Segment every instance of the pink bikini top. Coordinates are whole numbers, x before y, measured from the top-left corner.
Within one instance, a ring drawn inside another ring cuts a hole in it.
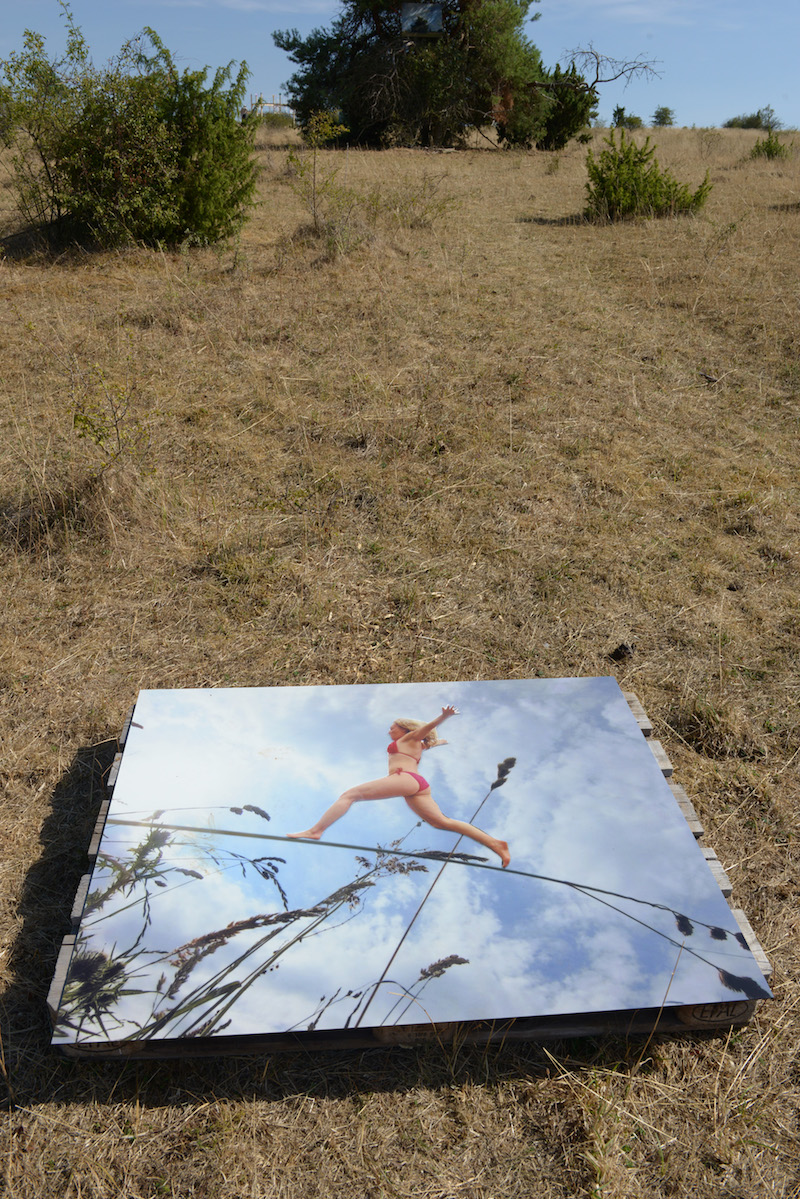
[[[416,758],[409,751],[401,750],[397,747],[397,742],[393,741],[387,748],[387,753],[392,754],[402,754],[410,757],[419,764],[421,756]]]

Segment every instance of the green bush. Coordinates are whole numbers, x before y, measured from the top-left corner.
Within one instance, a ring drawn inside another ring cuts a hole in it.
[[[536,142],[536,149],[554,151],[562,150],[572,138],[578,136],[581,129],[585,129],[596,114],[596,94],[586,87],[574,64],[564,73],[558,64],[548,77],[548,83],[552,86],[549,94],[551,98],[545,117],[544,131]]]
[[[766,138],[757,140],[751,151],[751,158],[783,159],[788,157],[790,152],[790,145],[780,141],[775,132],[770,130]]]
[[[770,105],[749,114],[743,114],[730,119],[724,123],[723,128],[757,129],[767,131],[771,131],[781,127],[781,122],[777,120],[774,111]]]
[[[12,149],[13,183],[20,212],[26,224],[40,229],[52,240],[112,246],[129,243],[213,243],[234,233],[245,219],[256,186],[251,152],[254,126],[238,121],[248,72],[244,64],[234,77],[232,64],[218,70],[208,84],[208,70],[179,72],[168,50],[150,28],[128,44],[103,69],[94,68],[83,35],[64,4],[68,44],[63,58],[48,59],[43,37],[27,30],[22,51],[0,61],[4,140]]]
[[[654,127],[672,127],[675,123],[675,115],[674,110],[666,106],[658,106],[653,114],[651,122]]]
[[[588,181],[586,217],[596,221],[611,221],[637,216],[658,217],[698,211],[704,204],[711,190],[708,173],[696,191],[692,192],[688,185],[679,183],[668,170],[662,170],[654,157],[655,148],[647,137],[643,146],[639,146],[621,130],[618,145],[613,130],[604,141],[605,147],[597,160],[590,149],[587,158]]]
[[[641,129],[644,123],[640,116],[633,114],[628,114],[623,106],[617,105],[613,111],[612,118],[612,123],[613,127],[623,129],[630,131]]]

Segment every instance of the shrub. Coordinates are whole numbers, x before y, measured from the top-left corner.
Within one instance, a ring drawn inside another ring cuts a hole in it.
[[[301,152],[290,150],[288,160],[292,188],[307,206],[312,219],[311,232],[325,243],[328,258],[332,259],[355,248],[363,238],[361,223],[356,219],[357,194],[351,189],[337,183],[338,167],[323,170],[319,151],[327,144],[331,144],[349,130],[339,122],[337,113],[332,110],[319,110],[310,114],[301,133],[307,148]]]
[[[612,125],[616,128],[625,129],[631,131],[643,128],[643,120],[638,115],[632,114],[628,114],[623,106],[615,106],[612,116]]]
[[[711,189],[708,173],[695,192],[677,181],[668,170],[662,170],[655,159],[655,148],[647,137],[643,146],[638,146],[621,131],[619,145],[612,130],[597,161],[590,149],[587,158],[587,218],[599,221],[616,220],[634,216],[657,217],[698,211],[704,204]]]
[[[13,179],[18,207],[26,224],[42,229],[50,238],[111,246],[133,242],[215,242],[232,234],[244,220],[255,190],[255,172],[251,157],[254,126],[238,122],[248,73],[244,63],[234,77],[232,64],[218,70],[209,84],[206,70],[179,73],[171,56],[152,29],[131,41],[102,70],[94,67],[82,34],[63,5],[67,26],[67,48],[63,58],[48,59],[43,37],[27,30],[22,51],[0,61],[1,84],[6,142],[13,148]]]
[[[770,130],[765,139],[759,139],[752,148],[750,156],[754,158],[780,159],[789,157],[790,145],[781,142],[774,131]]]
[[[767,106],[754,113],[741,115],[730,119],[724,123],[724,128],[759,129],[757,130],[771,131],[781,127],[781,122],[777,120],[774,111],[771,106]]]
[[[323,165],[320,150],[348,132],[347,128],[339,123],[338,112],[321,110],[310,114],[303,131],[306,149],[290,151],[288,157],[290,187],[305,205],[311,217],[311,225],[301,231],[301,235],[310,235],[322,243],[327,261],[356,249],[373,236],[380,221],[394,227],[416,228],[429,227],[457,203],[452,197],[438,195],[444,177],[425,174],[415,185],[381,189],[377,185],[365,194],[338,183],[338,166]],[[327,159],[337,157],[332,151]]]

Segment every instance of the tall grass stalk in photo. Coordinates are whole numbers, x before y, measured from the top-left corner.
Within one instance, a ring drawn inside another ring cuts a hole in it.
[[[282,958],[306,939],[357,916],[367,890],[386,877],[427,871],[424,862],[378,848],[372,861],[359,856],[356,876],[310,906],[292,909],[279,877],[282,857],[251,857],[197,840],[179,841],[168,826],[154,824],[143,841],[128,854],[116,856],[104,851],[97,864],[100,885],[88,895],[80,933],[61,1002],[59,1029],[74,1032],[78,1043],[99,1029],[110,1039],[123,1024],[118,1006],[133,997],[149,995],[149,1012],[136,1014],[136,1032],[125,1031],[124,1040],[144,1040],[159,1036],[197,1037],[219,1034],[227,1025],[222,1018],[262,976],[276,969]],[[145,941],[153,922],[152,901],[165,893],[207,878],[210,865],[217,872],[237,869],[244,879],[252,871],[275,888],[281,901],[281,910],[251,915],[200,935],[170,951],[146,949]],[[141,925],[130,946],[103,951],[94,947],[105,921],[133,908],[141,911]],[[247,948],[192,986],[191,976],[201,963],[239,937],[266,929]],[[424,967],[417,982],[422,985],[444,972]],[[268,820],[268,814],[252,804],[234,813],[251,812]],[[303,1026],[315,1027],[321,1011],[304,1019]],[[193,867],[176,864],[176,860],[197,859]],[[338,993],[323,1004],[325,1009],[339,997]],[[104,910],[115,899],[113,910]]]
[[[423,909],[425,904],[442,876],[447,865],[446,859],[403,933],[389,959],[380,978],[371,991],[356,1021],[356,1026],[360,1025],[402,946]],[[496,777],[470,819],[468,823],[474,824],[481,810],[493,791],[504,785],[511,770],[516,763],[516,758],[508,757],[498,764]],[[459,836],[451,852],[455,852],[464,836]]]
[[[356,876],[309,906],[292,908],[279,876],[286,859],[275,856],[252,857],[214,844],[227,835],[293,843],[284,837],[248,831],[195,828],[193,841],[175,839],[188,828],[162,823],[163,811],[151,815],[147,836],[128,854],[101,853],[96,868],[99,885],[88,895],[81,929],[61,1002],[59,1029],[74,1033],[78,1043],[100,1030],[113,1040],[115,1029],[124,1028],[120,1005],[136,996],[150,995],[150,1011],[136,1014],[136,1032],[124,1031],[123,1040],[219,1035],[231,1024],[223,1019],[257,981],[276,969],[285,955],[307,940],[363,913],[367,891],[389,877],[427,871],[426,859],[441,859],[442,865],[407,924],[377,981],[338,987],[292,1027],[314,1030],[325,1012],[345,1002],[351,1007],[342,1027],[360,1027],[382,986],[400,987],[401,996],[381,1019],[381,1024],[401,1022],[427,986],[453,966],[469,964],[458,952],[422,968],[411,984],[390,976],[390,969],[449,863],[481,869],[484,859],[457,852],[462,836],[449,851],[403,851],[399,840],[387,848],[374,847],[372,859],[358,855]],[[236,869],[245,880],[253,872],[277,891],[282,910],[256,913],[199,935],[169,951],[147,949],[146,937],[153,924],[153,901],[171,890],[204,881],[211,866],[215,873]],[[748,977],[719,966],[687,942],[699,924],[715,943],[728,942],[750,954],[742,933],[713,926],[661,903],[571,881],[513,869],[502,872],[567,887],[655,934],[717,971],[722,984],[749,999],[766,997],[769,991]],[[107,952],[96,947],[95,940],[105,921],[140,908],[142,925],[129,946]],[[683,941],[674,938],[611,901],[612,897],[671,914]],[[266,930],[232,958],[192,984],[192,976],[202,962],[235,941]],[[505,785],[517,759],[509,757],[498,764],[497,775],[471,818],[473,824],[492,793]],[[269,821],[269,814],[253,804],[226,808],[232,815],[250,814]],[[106,831],[139,823],[112,817]],[[315,851],[342,846],[311,841]],[[192,866],[176,864],[195,859]]]

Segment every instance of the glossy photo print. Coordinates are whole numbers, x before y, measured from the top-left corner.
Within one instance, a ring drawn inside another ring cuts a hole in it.
[[[137,700],[57,1016],[53,1044],[72,1047],[200,1037],[237,1037],[607,1012],[769,997],[767,985],[614,678],[142,692]]]

